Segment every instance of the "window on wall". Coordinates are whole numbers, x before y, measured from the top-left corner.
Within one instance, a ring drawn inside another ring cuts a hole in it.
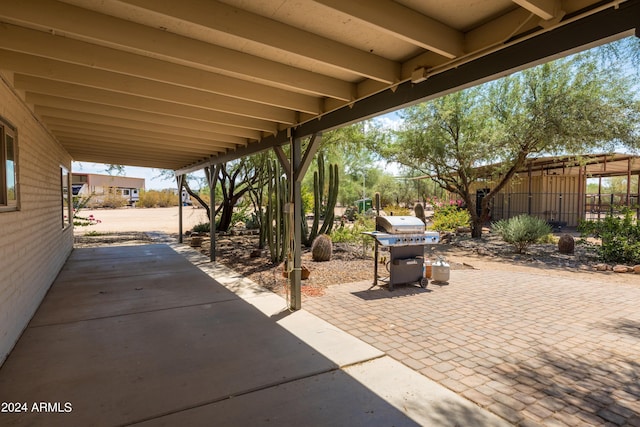
[[[69,170],[65,167],[61,165],[61,174],[60,172],[61,180],[61,186],[62,208],[62,224],[63,228],[69,226],[71,223],[71,219],[72,215],[71,210],[71,205],[70,178]]]
[[[14,127],[0,117],[0,206],[0,210],[12,210],[17,209],[18,205],[17,158],[17,147],[16,132]]]

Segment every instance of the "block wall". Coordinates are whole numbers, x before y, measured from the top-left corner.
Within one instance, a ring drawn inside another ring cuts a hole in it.
[[[18,171],[19,211],[0,212],[0,366],[4,362],[41,302],[73,248],[73,227],[63,228],[60,171],[62,165],[71,171],[71,157],[64,149],[45,129],[22,100],[20,94],[13,90],[11,75],[0,72],[0,116],[15,126],[18,151]]]

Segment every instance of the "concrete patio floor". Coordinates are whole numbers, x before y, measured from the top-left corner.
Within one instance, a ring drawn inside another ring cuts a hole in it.
[[[75,249],[26,330],[0,370],[0,402],[13,402],[12,409],[26,409],[22,413],[0,412],[0,426],[34,425],[38,426],[205,425],[225,426],[266,425],[291,426],[447,426],[464,425],[501,426],[509,423],[388,356],[382,351],[303,310],[290,314],[283,299],[264,290],[225,267],[209,263],[200,255],[182,245],[149,245]]]

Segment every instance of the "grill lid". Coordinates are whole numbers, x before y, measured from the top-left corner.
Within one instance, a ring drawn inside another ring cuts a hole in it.
[[[419,218],[412,216],[378,216],[376,219],[376,227],[377,231],[382,231],[395,234],[418,233],[423,233],[425,230],[425,224]]]

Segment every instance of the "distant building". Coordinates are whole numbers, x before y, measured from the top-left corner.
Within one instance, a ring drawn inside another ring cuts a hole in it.
[[[129,205],[133,204],[139,200],[140,191],[145,189],[145,178],[140,178],[84,173],[72,173],[72,189],[73,195],[87,196],[94,195],[97,202],[106,194],[115,194],[123,197],[127,199]]]
[[[607,213],[614,214],[620,206],[634,207],[640,219],[640,209],[638,203],[640,196],[640,183],[633,189],[631,185],[631,176],[640,175],[640,156],[618,153],[611,154],[585,154],[581,156],[554,156],[527,159],[508,185],[495,195],[490,204],[491,220],[507,219],[522,214],[527,214],[541,218],[553,225],[575,227],[583,220],[601,220]],[[627,177],[627,185],[626,192],[616,194],[602,193],[602,179],[617,176]],[[489,165],[478,168],[486,171],[487,177],[486,181],[479,182],[475,187],[477,208],[485,194],[491,190],[493,185],[491,174],[497,165]],[[594,193],[587,193],[587,179],[598,179],[598,192]]]

